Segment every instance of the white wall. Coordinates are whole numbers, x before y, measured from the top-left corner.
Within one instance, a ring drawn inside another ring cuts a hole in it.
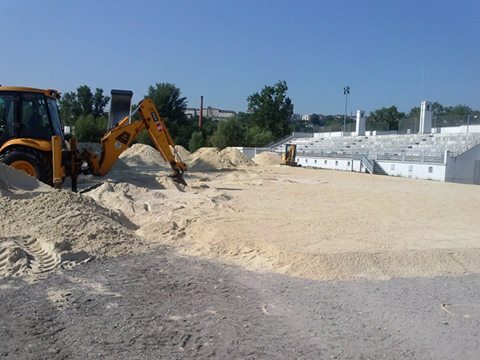
[[[467,133],[467,128],[466,124],[461,126],[453,127],[446,127],[436,128],[432,129],[432,133],[450,134]],[[480,133],[480,125],[470,125],[468,128],[468,133]]]
[[[317,168],[338,170],[347,171],[366,172],[361,165],[361,160],[354,160],[346,158],[316,157],[297,156],[296,160],[298,164],[304,167],[312,167]]]
[[[472,184],[480,184],[479,173],[475,174],[475,162],[480,160],[480,145],[477,145],[457,157],[447,157],[447,165],[446,176],[445,181]]]
[[[252,159],[258,154],[269,150],[267,148],[249,147],[236,147],[236,149],[237,149],[243,153],[247,158]]]
[[[354,132],[323,132],[319,133],[314,133],[313,137],[316,138],[324,138],[343,137],[347,137],[356,136],[356,133]]]
[[[395,162],[390,160],[377,160],[377,162],[384,170],[388,175],[405,177],[419,179],[434,180],[441,181],[445,181],[446,165],[444,164],[418,163],[399,162]]]

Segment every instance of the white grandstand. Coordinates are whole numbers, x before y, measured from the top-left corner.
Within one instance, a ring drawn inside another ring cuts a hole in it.
[[[279,141],[264,149],[256,149],[255,153],[267,150],[282,153],[285,148],[285,144],[297,144],[296,162],[301,166],[348,171],[365,172],[376,174],[473,184],[480,184],[480,125],[437,128],[432,129],[428,122],[420,128],[429,133],[417,134],[406,134],[382,133],[374,131],[366,132],[360,128],[361,136],[358,130],[362,120],[359,115],[357,119],[357,132],[351,133],[334,132],[330,133],[299,134],[295,133],[288,137]],[[252,150],[244,149],[246,155],[252,154]]]

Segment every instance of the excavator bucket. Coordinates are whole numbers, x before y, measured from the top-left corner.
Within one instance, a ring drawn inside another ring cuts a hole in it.
[[[113,89],[111,92],[111,100],[109,117],[108,122],[108,129],[111,129],[115,126],[125,117],[130,115],[131,109],[131,99],[133,95],[133,92],[128,90],[117,90]]]

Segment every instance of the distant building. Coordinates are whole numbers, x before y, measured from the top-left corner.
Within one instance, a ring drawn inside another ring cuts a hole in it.
[[[301,120],[305,122],[309,122],[311,119],[311,115],[309,114],[305,114],[301,116]]]
[[[203,114],[202,114],[204,118],[209,118],[215,120],[225,120],[232,117],[236,116],[237,112],[229,110],[224,110],[211,107],[207,107],[203,109]],[[190,118],[194,117],[199,116],[200,112],[200,109],[194,108],[188,108],[185,110],[185,114]]]

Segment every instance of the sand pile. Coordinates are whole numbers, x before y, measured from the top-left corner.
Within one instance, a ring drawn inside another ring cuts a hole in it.
[[[258,165],[266,166],[279,165],[281,162],[281,158],[280,154],[273,152],[263,152],[253,157],[253,162]]]
[[[119,212],[106,209],[96,203],[93,199],[66,191],[49,191],[28,199],[16,199],[9,196],[0,197],[0,253],[7,256],[0,255],[0,275],[20,274],[26,271],[33,274],[38,274],[52,270],[60,264],[70,264],[86,260],[93,256],[113,256],[135,252],[142,241],[131,231],[136,227]]]
[[[178,154],[178,156],[182,161],[191,155],[191,153],[181,145],[175,145],[175,147],[171,146],[170,147],[171,151],[175,154],[173,155]]]
[[[161,155],[156,149],[149,145],[141,144],[133,144],[130,148],[126,150],[120,155],[120,159],[127,165],[134,168],[140,168],[152,170],[157,170],[161,169],[170,168],[169,164],[167,164]]]
[[[185,160],[189,171],[211,171],[234,168],[240,166],[248,166],[253,164],[253,162],[247,158],[236,148],[227,148],[221,151],[216,148],[205,147],[199,149]]]
[[[142,216],[152,210],[152,203],[162,203],[166,196],[160,190],[153,190],[143,187],[137,186],[133,184],[106,182],[99,187],[87,193],[91,197],[106,208],[120,210],[127,217],[132,220],[138,215]]]
[[[17,197],[27,197],[40,192],[46,192],[54,190],[51,187],[20,171],[14,169],[0,162],[0,197],[4,196]]]
[[[232,166],[236,167],[243,166],[251,166],[255,165],[252,160],[248,159],[241,151],[236,148],[232,147],[227,147],[220,152],[220,156],[229,160]]]

